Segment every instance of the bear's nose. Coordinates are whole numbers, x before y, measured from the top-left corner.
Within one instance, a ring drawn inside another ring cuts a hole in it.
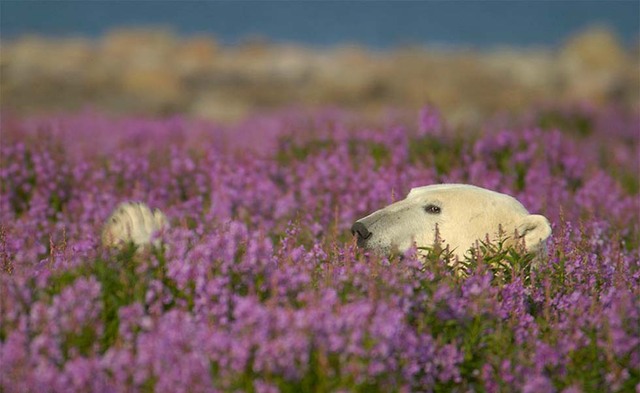
[[[357,234],[359,238],[365,240],[371,237],[372,233],[368,230],[364,224],[360,222],[355,222],[351,228],[352,235],[356,235]]]

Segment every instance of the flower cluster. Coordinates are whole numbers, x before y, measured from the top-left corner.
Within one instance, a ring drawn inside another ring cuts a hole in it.
[[[638,174],[640,138],[638,117],[612,108],[548,108],[541,108],[519,118],[494,120],[476,129],[451,129],[433,107],[421,111],[418,124],[371,123],[337,110],[312,113],[292,111],[256,117],[230,127],[182,119],[112,119],[96,113],[22,118],[3,116],[0,158],[0,392],[155,391],[161,392],[398,391],[482,391],[569,392],[632,391],[640,388],[640,207]],[[348,229],[354,220],[403,197],[411,187],[444,182],[469,183],[514,195],[531,211],[548,216],[554,230],[546,252],[535,261],[518,251],[485,244],[465,265],[468,275],[455,274],[438,253],[420,256],[414,252],[391,258],[365,254],[355,246]],[[125,200],[140,200],[165,211],[172,224],[159,248],[107,250],[100,247],[100,228],[115,206]]]

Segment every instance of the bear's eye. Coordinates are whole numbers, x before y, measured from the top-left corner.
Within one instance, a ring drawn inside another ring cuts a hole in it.
[[[433,204],[429,204],[424,207],[425,211],[430,214],[438,214],[441,212],[441,208],[438,206]]]

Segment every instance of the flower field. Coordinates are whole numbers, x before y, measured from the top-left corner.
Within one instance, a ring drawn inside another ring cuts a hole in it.
[[[186,119],[113,118],[95,113],[2,118],[0,220],[0,392],[409,392],[414,391],[631,392],[640,390],[640,221],[639,176],[640,122],[637,115],[612,108],[541,107],[514,118],[498,118],[468,129],[452,129],[434,108],[424,108],[415,120],[399,116],[375,121],[332,109],[310,113],[292,110],[254,117],[236,126],[222,126]],[[468,183],[514,195],[530,212],[544,214],[554,227],[546,254],[532,262],[533,255],[495,245],[485,245],[464,263],[466,274],[455,274],[436,250],[424,258],[412,253],[387,259],[358,250],[348,229],[355,220],[405,196],[412,187],[445,182]],[[149,249],[104,250],[100,244],[101,227],[117,203],[136,199],[164,211],[173,227],[161,235],[165,246]]]

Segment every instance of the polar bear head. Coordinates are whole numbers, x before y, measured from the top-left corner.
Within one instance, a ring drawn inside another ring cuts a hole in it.
[[[480,240],[488,239],[494,241],[501,239],[523,241],[528,251],[535,251],[544,248],[545,240],[551,235],[551,228],[548,221],[544,216],[531,214],[515,199],[508,195],[465,184],[443,184],[420,187],[412,189],[406,199],[399,201],[356,221],[351,228],[353,235],[357,237],[358,246],[385,255],[395,252],[404,252],[414,245],[418,247],[432,247],[436,238],[436,230],[444,246],[448,245],[450,253],[460,258]]]

